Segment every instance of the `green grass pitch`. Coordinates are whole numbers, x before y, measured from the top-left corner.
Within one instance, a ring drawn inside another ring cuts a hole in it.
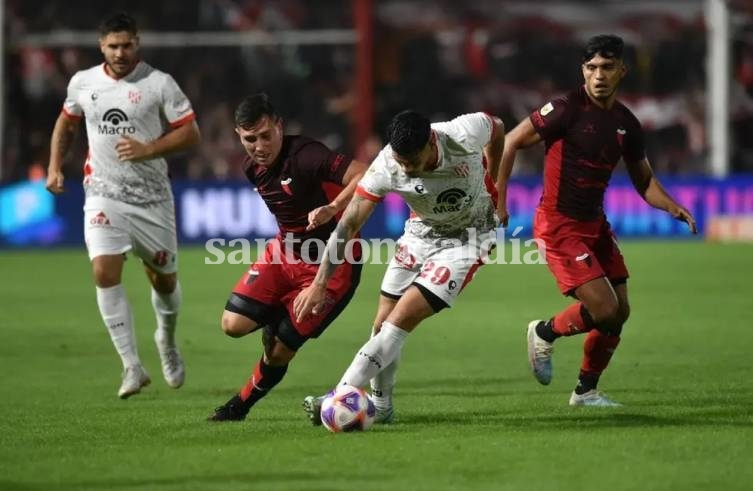
[[[140,352],[154,382],[141,394],[123,402],[116,397],[121,366],[99,317],[85,251],[0,252],[0,490],[129,490],[421,490],[714,489],[749,489],[753,480],[753,247],[671,241],[622,243],[632,277],[629,283],[632,313],[620,347],[599,387],[626,406],[615,409],[571,408],[566,405],[579,367],[582,338],[557,341],[553,381],[549,387],[538,386],[527,369],[524,329],[530,319],[549,316],[566,305],[544,265],[486,265],[453,308],[424,323],[406,342],[396,392],[397,424],[363,433],[335,435],[309,425],[299,406],[304,395],[323,392],[336,383],[369,332],[383,266],[368,266],[352,304],[320,339],[305,345],[281,385],[255,407],[244,423],[210,424],[203,419],[241,387],[260,353],[260,336],[230,339],[219,330],[219,318],[230,289],[246,267],[204,264],[205,250],[182,248],[180,261],[184,298],[178,337],[187,365],[187,382],[181,390],[170,390],[162,380],[152,336],[154,325],[146,280],[136,260],[127,261],[124,281],[135,313]]]

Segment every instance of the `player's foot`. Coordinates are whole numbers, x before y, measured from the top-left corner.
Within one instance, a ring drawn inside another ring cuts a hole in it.
[[[304,411],[311,422],[313,426],[318,426],[322,425],[321,414],[321,406],[325,396],[313,396],[309,395],[304,398],[302,406]]]
[[[574,390],[569,401],[569,406],[582,406],[605,407],[618,407],[623,405],[610,399],[605,394],[595,389],[593,389],[583,394],[577,394]]]
[[[183,385],[185,378],[185,367],[179,351],[174,342],[169,341],[166,333],[160,329],[155,330],[155,342],[157,346],[161,362],[163,376],[168,386],[177,389]]]
[[[527,334],[527,343],[529,364],[534,375],[537,381],[543,385],[547,385],[551,382],[552,374],[552,363],[551,359],[553,350],[553,344],[539,337],[536,331],[537,326],[546,322],[542,320],[535,320],[528,323]]]
[[[118,397],[122,399],[126,399],[132,395],[139,393],[142,387],[148,386],[151,382],[149,375],[141,365],[133,365],[125,369],[123,375],[122,383],[118,392]]]
[[[379,424],[390,424],[394,422],[395,411],[393,406],[390,406],[386,408],[376,408],[376,413],[374,423]]]
[[[230,421],[244,421],[249,411],[249,410],[237,394],[223,405],[216,408],[213,414],[207,418],[207,421],[217,422]]]

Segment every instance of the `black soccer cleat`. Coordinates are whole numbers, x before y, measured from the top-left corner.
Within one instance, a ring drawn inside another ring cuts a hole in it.
[[[236,395],[223,405],[216,408],[213,414],[207,418],[207,421],[213,422],[232,421],[244,421],[250,409],[241,399],[239,395]]]

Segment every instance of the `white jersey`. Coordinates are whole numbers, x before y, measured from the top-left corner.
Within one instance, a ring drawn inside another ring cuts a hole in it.
[[[170,75],[158,70],[143,62],[139,62],[131,73],[120,79],[114,79],[107,74],[103,64],[78,72],[71,78],[63,108],[66,115],[73,118],[85,117],[89,148],[84,168],[84,183],[87,198],[97,196],[134,204],[145,204],[171,200],[172,196],[165,158],[157,158],[138,162],[120,161],[115,148],[118,138],[126,136],[145,143],[158,139],[171,127],[175,128],[193,120],[195,116],[190,102]]]
[[[436,123],[430,125],[436,137],[438,152],[438,167],[417,177],[408,177],[394,158],[391,146],[387,145],[374,160],[358,185],[357,195],[379,202],[388,192],[398,192],[414,212],[405,225],[405,234],[431,240],[447,238],[467,239],[467,229],[474,229],[479,233],[487,232],[496,228],[498,224],[492,195],[494,188],[486,169],[483,148],[492,138],[496,127],[491,117],[484,113],[474,113],[460,116],[448,122]]]

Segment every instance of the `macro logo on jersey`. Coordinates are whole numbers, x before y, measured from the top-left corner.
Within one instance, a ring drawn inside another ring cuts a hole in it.
[[[102,124],[97,125],[99,134],[116,135],[127,135],[136,133],[136,128],[129,124],[129,120],[125,112],[117,108],[111,108],[105,112],[102,118]]]
[[[443,191],[437,196],[436,203],[437,204],[433,209],[433,213],[438,213],[455,212],[460,210],[471,202],[471,198],[462,189],[456,188],[452,188]]]

